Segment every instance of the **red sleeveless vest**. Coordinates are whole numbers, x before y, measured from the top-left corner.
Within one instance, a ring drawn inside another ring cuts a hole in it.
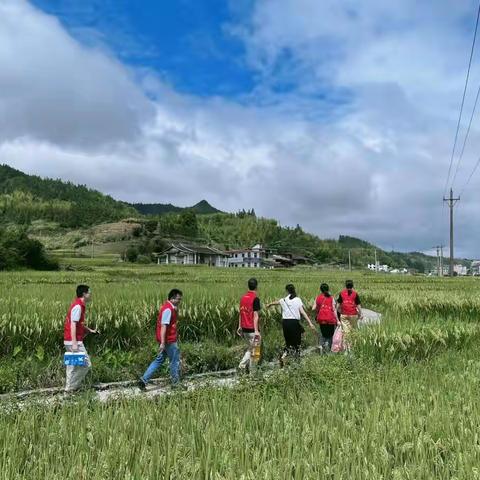
[[[156,339],[158,343],[161,343],[161,319],[164,311],[168,309],[171,310],[171,315],[170,324],[166,326],[166,330],[165,343],[175,343],[177,340],[177,311],[169,301],[167,301],[161,307],[157,318],[156,333]]]
[[[335,325],[337,323],[337,319],[336,314],[333,310],[333,296],[326,297],[323,293],[317,297],[316,301],[317,311],[317,322],[320,324],[331,324]]]
[[[346,315],[353,316],[358,314],[357,307],[355,301],[357,297],[357,293],[352,289],[350,296],[347,289],[344,289],[340,295],[342,299],[341,310],[341,314]]]
[[[249,291],[241,298],[240,303],[240,322],[241,328],[250,329],[254,329],[254,315],[253,304],[256,297],[256,292]]]
[[[84,301],[80,298],[76,298],[72,303],[69,309],[65,320],[64,327],[64,341],[72,341],[71,332],[71,312],[75,306],[80,305],[81,309],[81,317],[76,326],[76,341],[83,341],[85,333],[84,325],[85,317],[85,306]]]

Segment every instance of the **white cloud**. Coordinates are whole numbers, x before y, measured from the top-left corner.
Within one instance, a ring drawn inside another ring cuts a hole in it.
[[[85,48],[70,37],[55,18],[41,13],[23,0],[3,0],[0,5],[0,138],[9,140],[22,136],[50,140],[60,145],[74,145],[87,150],[108,142],[134,139],[139,132],[140,124],[153,115],[153,107],[134,83],[126,69],[103,51]]]
[[[28,172],[84,183],[124,200],[190,205],[205,197],[219,208],[232,211],[254,207],[257,212],[293,226],[298,223],[326,238],[348,233],[395,248],[425,249],[447,237],[441,200],[470,40],[467,18],[476,8],[467,0],[417,5],[413,0],[398,2],[363,1],[269,0],[258,2],[250,18],[229,29],[245,40],[250,64],[261,74],[261,83],[241,104],[223,98],[200,98],[176,93],[151,72],[131,70],[103,49],[83,46],[70,37],[58,21],[21,0],[4,0],[0,5],[0,160]],[[468,239],[480,231],[459,211],[458,219],[460,251],[476,256],[476,244]],[[471,195],[465,202],[464,215],[472,215],[479,202]],[[293,86],[286,94],[276,90],[277,84],[287,79]],[[472,147],[480,144],[479,131],[472,131]],[[466,155],[466,167],[475,160]]]

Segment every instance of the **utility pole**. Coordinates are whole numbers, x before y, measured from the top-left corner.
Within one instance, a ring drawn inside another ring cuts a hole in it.
[[[375,273],[378,273],[378,266],[377,255],[377,251],[375,248],[374,252],[375,260]]]
[[[350,273],[352,271],[351,258],[351,252],[352,251],[348,250],[348,255],[349,269]]]
[[[443,251],[444,245],[440,245],[440,276],[443,276]]]
[[[460,197],[454,198],[452,189],[450,189],[450,194],[449,198],[443,198],[443,201],[447,203],[450,209],[450,253],[449,276],[453,278],[454,270],[454,244],[453,221],[453,209],[455,205],[460,199]]]
[[[437,276],[440,276],[440,247],[438,246],[436,246],[437,262]]]

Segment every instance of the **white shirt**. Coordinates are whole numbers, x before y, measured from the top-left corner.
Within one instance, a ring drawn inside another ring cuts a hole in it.
[[[172,311],[169,309],[167,309],[163,311],[161,319],[161,324],[164,325],[169,325],[171,321]],[[169,300],[170,305],[176,310],[176,308]]]
[[[81,307],[80,305],[76,305],[72,308],[70,317],[71,321],[75,322],[79,322],[81,317]]]
[[[280,300],[280,304],[282,308],[282,319],[295,319],[300,320],[301,316],[300,310],[303,306],[303,303],[299,297],[296,297],[292,299],[288,296]]]

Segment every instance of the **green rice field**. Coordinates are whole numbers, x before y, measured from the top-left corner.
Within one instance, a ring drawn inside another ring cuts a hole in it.
[[[233,389],[210,387],[151,400],[142,397],[99,404],[87,392],[63,404],[19,406],[14,402],[3,402],[0,417],[0,478],[165,479],[480,479],[479,461],[480,301],[477,278],[438,278],[324,271],[312,269],[280,270],[248,270],[161,266],[109,266],[69,272],[13,272],[0,275],[0,388],[3,392],[62,384],[64,371],[61,364],[63,320],[77,283],[88,283],[94,296],[88,312],[88,323],[99,328],[102,334],[85,341],[94,365],[89,382],[136,379],[155,354],[154,328],[157,309],[171,288],[177,287],[185,292],[179,322],[182,352],[187,373],[235,367],[242,353],[242,343],[234,336],[238,318],[238,301],[251,274],[257,276],[262,303],[283,297],[285,284],[292,282],[306,305],[312,304],[321,282],[329,283],[333,293],[338,293],[347,277],[353,278],[364,307],[383,313],[382,324],[363,327],[354,335],[352,355],[313,355],[284,370],[275,370],[271,376],[246,379]],[[274,359],[283,345],[279,313],[272,309],[261,314],[266,360]],[[305,344],[314,345],[317,338],[307,330]]]

